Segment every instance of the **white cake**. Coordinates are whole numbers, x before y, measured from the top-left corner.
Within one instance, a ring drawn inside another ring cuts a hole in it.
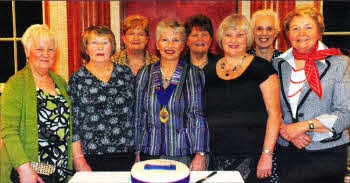
[[[156,183],[160,182],[165,183],[188,183],[190,179],[190,171],[188,167],[184,164],[180,162],[176,161],[160,159],[155,159],[157,160],[152,160],[142,161],[138,163],[134,164],[131,170],[131,179],[132,183]]]

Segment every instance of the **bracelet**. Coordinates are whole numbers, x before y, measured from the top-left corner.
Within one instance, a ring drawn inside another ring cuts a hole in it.
[[[81,155],[79,155],[75,157],[73,157],[73,160],[84,156],[82,153]]]
[[[262,151],[264,152],[263,153],[271,155],[274,155],[274,153],[267,149],[266,149]]]

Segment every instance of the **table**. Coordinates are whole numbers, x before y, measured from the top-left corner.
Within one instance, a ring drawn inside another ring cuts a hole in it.
[[[77,172],[70,181],[69,183],[130,183],[131,181],[130,176],[130,172],[128,171],[122,171],[120,172]],[[239,183],[244,183],[243,179],[238,171],[218,171],[218,173],[207,180],[204,183]],[[213,171],[191,171],[190,176],[190,182],[193,183],[204,177],[205,177],[211,173]]]

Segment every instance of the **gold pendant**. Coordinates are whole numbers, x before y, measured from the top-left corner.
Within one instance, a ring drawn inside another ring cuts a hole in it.
[[[164,105],[163,107],[159,114],[159,118],[161,122],[165,124],[166,123],[168,122],[169,118],[169,114]]]

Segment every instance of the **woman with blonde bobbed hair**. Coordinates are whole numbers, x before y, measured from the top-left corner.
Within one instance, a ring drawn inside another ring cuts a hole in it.
[[[62,77],[50,71],[56,60],[58,41],[47,25],[36,24],[29,27],[23,35],[22,41],[27,59],[27,65],[8,80],[1,98],[1,137],[3,141],[0,156],[0,183],[10,182],[10,175],[13,182],[38,182],[42,183],[46,180],[38,175],[33,169],[33,163],[37,162],[52,165],[58,167],[58,176],[55,181],[60,182],[68,182],[68,175],[62,170],[67,169],[72,169],[72,152],[71,103],[66,90],[66,82]]]
[[[325,28],[322,15],[315,7],[299,7],[287,14],[284,20],[284,31],[292,47],[279,57],[272,62],[278,72],[281,89],[281,106],[283,117],[277,148],[280,156],[280,162],[281,182],[286,183],[318,183],[322,182],[327,183],[339,183],[344,182],[346,167],[347,150],[349,141],[349,137],[347,129],[350,125],[350,88],[349,57],[343,55],[336,49],[328,49],[321,41]]]
[[[278,135],[281,119],[281,115],[279,101],[279,86],[276,72],[270,63],[264,59],[256,56],[251,56],[246,53],[247,49],[251,46],[253,39],[249,23],[244,16],[236,14],[227,17],[221,22],[216,33],[218,45],[224,50],[224,57],[217,62],[215,73],[208,73],[205,93],[206,95],[206,109],[211,136],[210,140],[212,155],[211,153],[210,169],[215,170],[238,170],[246,182],[259,182],[271,175],[273,154],[275,145]]]
[[[131,15],[124,20],[122,27],[122,39],[126,48],[123,52],[118,52],[114,55],[110,59],[117,64],[129,66],[135,77],[138,72],[143,66],[153,64],[157,62],[159,58],[153,55],[146,50],[146,46],[149,40],[149,22],[147,18],[143,16],[139,15]]]

